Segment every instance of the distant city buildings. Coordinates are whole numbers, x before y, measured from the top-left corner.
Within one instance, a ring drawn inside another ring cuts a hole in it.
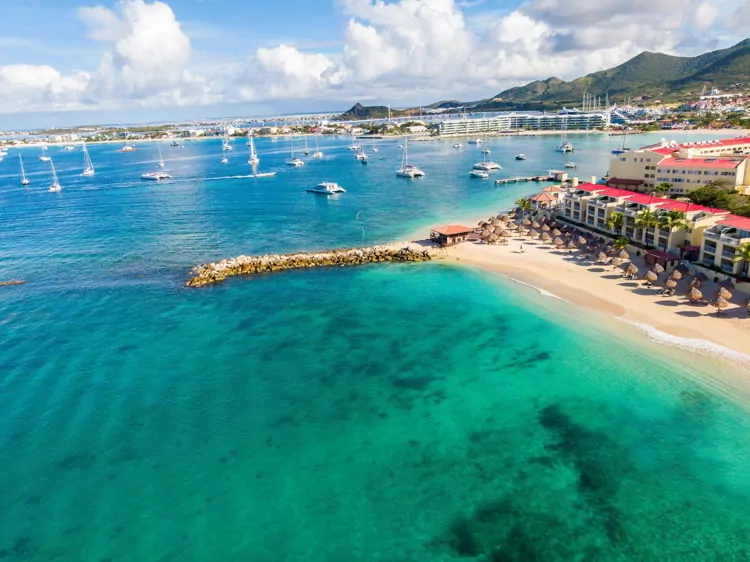
[[[457,117],[432,124],[431,128],[439,135],[475,134],[505,132],[519,130],[589,130],[610,127],[610,113],[606,111],[599,112],[543,113],[507,113],[497,114],[490,117],[472,118]]]

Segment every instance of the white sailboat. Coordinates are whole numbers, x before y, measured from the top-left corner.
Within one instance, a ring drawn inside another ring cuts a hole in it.
[[[26,176],[23,163],[22,157],[20,154],[18,155],[19,159],[21,175],[21,185],[25,185],[23,186],[29,185],[30,182]]]
[[[425,176],[425,172],[417,167],[413,166],[408,163],[408,136],[404,141],[401,167],[395,172],[398,177],[412,178]]]
[[[253,136],[250,134],[248,134],[248,138],[249,154],[248,163],[252,166],[257,166],[260,162],[254,143]]]
[[[304,161],[294,156],[294,151],[293,136],[289,136],[290,144],[290,156],[286,163],[287,166],[298,167],[304,166]]]
[[[319,159],[323,158],[324,154],[319,149],[318,135],[316,132],[315,139],[315,145],[316,149],[313,155],[313,158],[318,159]]]
[[[51,159],[47,154],[47,148],[46,146],[42,146],[42,154],[39,158],[39,160],[44,162],[51,161]]]
[[[226,154],[224,153],[225,149],[224,145],[224,141],[222,141],[222,154],[221,163],[223,164],[227,164],[228,162],[228,158]]]
[[[231,151],[234,149],[233,148],[229,142],[229,140],[227,132],[227,127],[225,126],[224,128],[222,144],[222,150],[225,151]]]
[[[559,145],[557,146],[556,151],[564,153],[574,152],[574,147],[572,143],[567,140],[567,119],[563,119],[563,129],[561,141]]]
[[[84,141],[83,141],[82,146],[84,157],[84,169],[82,173],[83,176],[92,176],[95,174],[95,170],[89,154]]]
[[[50,157],[49,161],[51,165],[52,174],[53,180],[51,184],[48,189],[49,192],[60,192],[62,189],[61,185],[60,185],[52,159]]]
[[[305,156],[309,155],[310,151],[308,147],[308,141],[306,133],[305,136],[305,147],[303,153]]]
[[[158,166],[160,168],[164,168],[165,166],[165,162],[164,162],[160,143],[157,140],[157,145],[159,157]]]

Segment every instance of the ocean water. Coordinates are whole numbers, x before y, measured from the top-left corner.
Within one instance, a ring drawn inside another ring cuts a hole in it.
[[[0,559],[34,561],[264,561],[747,560],[750,556],[750,452],[746,445],[750,416],[746,408],[705,382],[708,370],[726,367],[624,336],[565,303],[513,282],[440,262],[294,272],[231,281],[198,291],[181,285],[194,264],[235,254],[344,246],[398,239],[422,224],[490,213],[537,188],[528,184],[499,188],[466,176],[479,150],[456,151],[449,143],[413,143],[413,161],[427,170],[425,181],[398,181],[393,174],[400,149],[384,141],[366,168],[354,162],[345,138],[325,140],[326,160],[285,171],[286,143],[259,142],[263,170],[280,170],[276,178],[248,180],[243,146],[238,144],[227,167],[219,164],[218,142],[195,142],[182,149],[164,148],[171,183],[142,184],[137,176],[153,168],[156,148],[145,144],[134,154],[116,153],[114,144],[90,148],[98,176],[79,178],[81,154],[52,149],[64,192],[46,194],[46,167],[26,150],[31,189],[18,188],[13,153],[0,166],[0,279],[25,278],[28,284],[0,289]],[[513,176],[522,164],[535,174],[558,165],[554,137],[492,140],[493,157]],[[574,139],[581,173],[602,174],[614,139],[594,136]],[[336,199],[321,199],[303,191],[321,180],[339,181],[349,192]],[[511,156],[520,151],[530,158],[516,165]]]

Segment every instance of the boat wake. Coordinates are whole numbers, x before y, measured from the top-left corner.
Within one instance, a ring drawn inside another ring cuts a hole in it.
[[[662,331],[650,325],[636,322],[622,318],[618,319],[639,329],[651,340],[656,343],[695,352],[720,359],[724,360],[728,360],[737,365],[750,368],[750,355],[745,354],[713,342],[701,339],[675,336]]]

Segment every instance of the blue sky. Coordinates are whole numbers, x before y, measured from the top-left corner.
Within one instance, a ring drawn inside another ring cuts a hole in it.
[[[579,2],[567,0],[358,0],[107,0],[95,2],[69,0],[22,0],[0,18],[0,128],[81,122],[129,122],[346,108],[356,102],[407,105],[446,99],[473,100],[492,96],[505,88],[553,75],[567,79],[616,65],[645,50],[691,55],[729,45],[743,38],[742,19],[748,0],[652,0]]]

